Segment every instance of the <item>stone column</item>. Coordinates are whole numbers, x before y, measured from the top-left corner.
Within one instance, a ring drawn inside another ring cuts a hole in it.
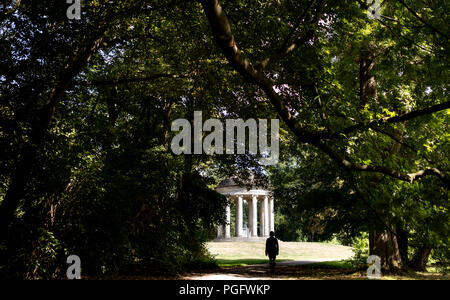
[[[265,215],[264,208],[264,202],[262,199],[260,202],[260,235],[261,237],[265,236],[264,229],[265,228],[264,223],[265,220],[264,215]]]
[[[243,197],[240,195],[239,195],[237,200],[236,209],[236,227],[235,225],[236,231],[236,235],[237,237],[241,237],[242,236],[243,218]]]
[[[250,200],[251,199],[247,200],[248,204],[248,237],[252,236],[253,232],[252,234],[253,225],[252,223],[253,221],[253,213],[252,206],[253,200],[254,199]]]
[[[274,201],[273,197],[270,197],[269,200],[269,210],[270,212],[269,217],[270,231],[275,231],[274,228]]]
[[[269,214],[268,199],[268,195],[264,196],[264,236],[268,236],[269,234]]]
[[[229,238],[231,237],[230,226],[230,205],[227,205],[226,210],[226,216],[225,233],[225,238]]]
[[[257,197],[256,195],[252,195],[252,226],[251,230],[252,234],[252,237],[256,237],[258,236],[257,231]]]

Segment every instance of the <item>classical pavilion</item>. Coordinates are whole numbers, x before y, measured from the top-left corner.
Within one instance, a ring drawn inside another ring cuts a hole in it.
[[[216,191],[228,198],[228,202],[234,201],[236,210],[235,215],[235,230],[234,237],[241,238],[247,238],[268,237],[270,232],[274,230],[274,201],[272,192],[267,189],[261,188],[252,184],[246,185],[238,184],[232,177],[224,180],[217,186]],[[217,239],[229,239],[233,237],[230,224],[230,206],[226,206],[226,221],[225,225],[219,225]],[[244,228],[243,211],[244,202],[248,202],[248,219],[247,221],[248,227]],[[259,233],[258,230],[258,217],[259,219]]]

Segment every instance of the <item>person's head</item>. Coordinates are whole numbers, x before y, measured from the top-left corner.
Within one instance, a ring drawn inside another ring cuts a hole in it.
[[[274,231],[270,231],[270,237],[274,237],[275,233],[274,235]]]

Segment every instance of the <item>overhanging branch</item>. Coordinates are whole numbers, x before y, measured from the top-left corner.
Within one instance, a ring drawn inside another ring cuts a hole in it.
[[[115,79],[96,80],[73,81],[73,85],[80,86],[106,86],[123,84],[134,83],[139,83],[152,81],[156,79],[165,78],[170,78],[175,79],[186,78],[188,75],[181,75],[161,73],[159,74],[153,74],[153,75],[140,78],[125,78],[114,80]]]
[[[274,106],[280,116],[301,142],[310,144],[321,150],[340,166],[346,169],[359,171],[381,173],[400,180],[408,182],[412,182],[425,176],[432,175],[440,178],[446,187],[450,187],[449,181],[445,175],[437,169],[433,168],[419,171],[415,173],[403,174],[395,170],[384,167],[356,164],[342,157],[325,144],[324,140],[331,137],[323,133],[315,133],[307,131],[295,120],[287,107],[275,91],[271,81],[260,71],[252,65],[239,49],[232,33],[229,21],[218,0],[202,0],[201,2],[211,27],[214,38],[232,67],[242,75],[248,81],[255,84],[263,90],[270,101]],[[347,128],[336,134],[345,133],[349,133],[361,129],[385,123],[395,123],[404,121],[449,108],[450,102],[446,102],[432,107],[412,112],[399,116],[374,121],[367,124],[358,124]]]
[[[310,29],[306,31],[299,37],[295,41],[291,43],[290,42],[298,28],[304,20],[308,12],[312,7],[316,0],[311,0],[308,4],[306,8],[300,17],[297,23],[292,27],[290,32],[284,41],[281,47],[277,52],[266,58],[256,65],[255,68],[260,71],[264,70],[268,65],[283,58],[295,50],[308,41],[313,37],[314,31]],[[318,12],[315,17],[309,22],[311,26],[315,26],[320,18],[320,14]],[[319,9],[321,9],[324,1],[319,1]]]
[[[337,138],[339,135],[344,134],[346,135],[359,130],[365,130],[369,128],[373,128],[382,126],[384,124],[391,124],[398,123],[410,120],[421,116],[428,115],[441,111],[445,110],[450,108],[450,101],[442,103],[426,108],[418,110],[413,111],[399,116],[392,117],[379,119],[366,123],[361,123],[350,126],[332,134],[329,138]]]
[[[363,165],[352,162],[347,159],[342,157],[331,149],[331,148],[324,143],[321,142],[314,146],[316,146],[325,153],[335,162],[344,169],[364,172],[381,173],[400,180],[411,183],[415,181],[428,175],[435,176],[440,179],[444,186],[448,189],[450,188],[450,181],[441,171],[436,168],[431,168],[423,170],[418,171],[414,173],[403,174],[393,169],[381,166]]]
[[[242,75],[245,79],[261,88],[274,106],[280,116],[288,126],[302,142],[308,143],[316,139],[316,134],[307,132],[293,117],[291,113],[275,91],[272,82],[262,72],[257,70],[242,53],[239,49],[232,33],[229,21],[218,0],[203,0],[202,3],[205,13],[208,19],[216,42],[226,57],[232,67]]]
[[[411,8],[403,1],[402,0],[398,0],[413,16],[434,32],[439,34],[448,39],[449,39],[449,36],[432,25],[426,21],[421,17]]]

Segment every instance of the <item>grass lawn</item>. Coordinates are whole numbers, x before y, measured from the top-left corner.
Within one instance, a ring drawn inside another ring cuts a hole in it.
[[[205,280],[205,277],[213,276],[215,281],[222,277],[228,280],[238,278],[242,279],[287,280],[324,280],[368,280],[365,267],[357,268],[346,259],[353,255],[351,248],[332,244],[280,242],[280,253],[278,261],[310,261],[322,259],[335,259],[335,261],[319,262],[300,265],[281,264],[276,267],[275,275],[270,273],[267,265],[268,260],[264,255],[264,242],[212,242],[207,244],[208,249],[216,258],[220,268],[202,268],[194,270],[187,270],[182,274],[154,276],[142,275],[122,276],[110,278],[100,277],[93,277],[85,279],[126,279],[130,280],[139,279],[198,279]],[[382,274],[382,280],[450,280],[450,275],[443,276],[434,268],[430,268],[428,272],[415,272],[394,275],[390,274]]]
[[[277,267],[277,273],[275,277],[267,274],[267,266],[260,264],[267,264],[268,260],[264,254],[265,242],[209,242],[207,247],[211,254],[215,257],[221,269],[212,272],[219,274],[224,274],[251,278],[278,279],[302,279],[357,280],[367,280],[366,269],[356,267],[347,260],[353,256],[352,248],[338,245],[318,243],[284,242],[280,242],[280,254],[277,258],[277,261],[307,261],[323,259],[335,259],[335,261],[321,262],[313,263],[305,265],[286,265]],[[450,280],[450,275],[443,276],[433,268],[429,268],[428,272],[414,272],[396,275],[386,274],[382,274],[382,280]]]
[[[264,264],[268,262],[268,259],[217,259],[217,260],[219,267],[227,267],[240,266],[244,266],[258,264]],[[285,260],[276,260],[280,262],[283,261],[287,261]]]
[[[242,266],[256,264],[267,263],[268,259],[265,255],[265,242],[211,242],[207,244],[208,251],[217,259],[219,266]],[[343,246],[330,244],[316,243],[288,242],[279,242],[280,252],[277,261],[307,260],[330,259],[334,259],[338,260],[347,259],[353,256],[352,248]]]

